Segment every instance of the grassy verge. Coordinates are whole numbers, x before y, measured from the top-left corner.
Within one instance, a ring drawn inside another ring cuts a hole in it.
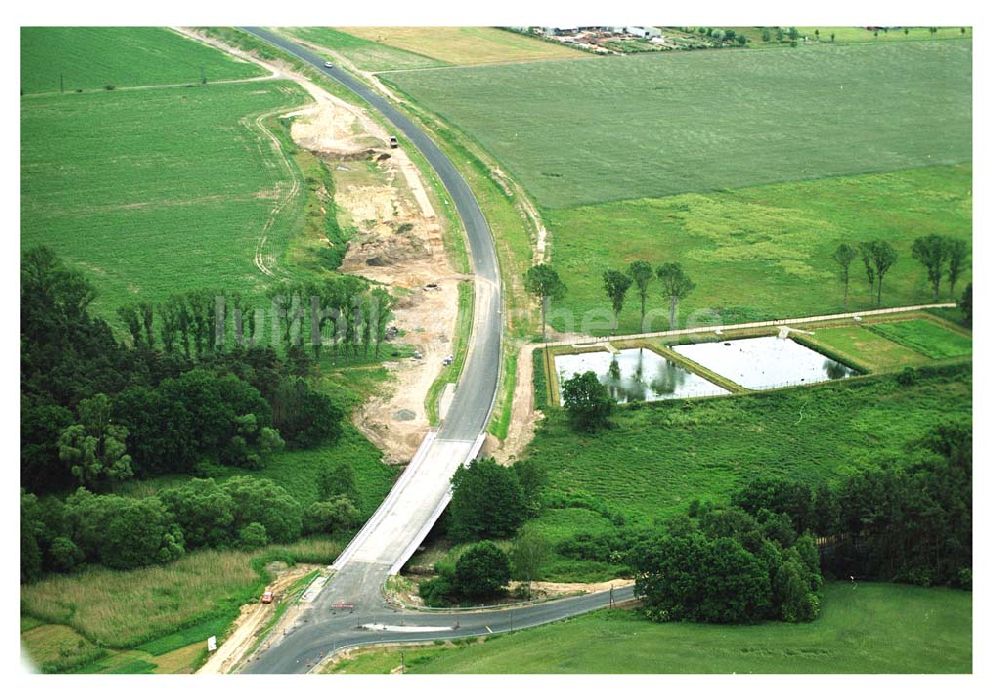
[[[969,592],[876,583],[847,584],[831,582],[823,590],[823,610],[819,620],[806,624],[767,623],[757,626],[731,626],[675,623],[657,624],[646,621],[633,610],[604,611],[545,626],[486,639],[402,650],[407,673],[520,673],[774,674],[795,673],[972,673],[972,598]],[[326,671],[348,673],[386,673],[400,665],[400,649],[371,651],[336,663]]]
[[[429,390],[425,399],[425,410],[431,425],[437,425],[439,421],[438,407],[441,395],[445,387],[449,384],[457,382],[461,375],[467,353],[472,326],[474,307],[474,287],[472,283],[466,281],[458,284],[459,294],[458,314],[455,328],[454,345],[454,361],[449,365],[445,365],[439,375],[435,380]]]
[[[541,409],[547,407],[550,403],[550,399],[548,377],[549,368],[546,367],[545,358],[545,350],[541,348],[537,348],[532,351],[532,377],[534,409]]]
[[[487,428],[488,432],[501,440],[505,439],[509,430],[511,420],[513,399],[516,386],[518,351],[514,344],[506,343],[501,370],[499,387],[493,416]]]

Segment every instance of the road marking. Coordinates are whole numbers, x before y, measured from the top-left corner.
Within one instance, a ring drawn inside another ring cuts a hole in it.
[[[485,627],[487,631],[491,634],[493,633],[492,629],[487,625]]]
[[[382,631],[406,633],[439,632],[451,631],[454,629],[449,626],[403,626],[380,624],[373,623],[362,625],[364,629],[375,631]]]

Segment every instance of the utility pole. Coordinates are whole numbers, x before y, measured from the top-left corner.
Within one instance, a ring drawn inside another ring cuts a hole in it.
[[[207,80],[205,74],[204,66],[202,65],[200,69],[201,78],[201,82],[203,85],[207,83]]]
[[[512,608],[509,612],[509,632],[512,632],[513,628],[513,612]]]
[[[400,650],[400,672],[401,674],[405,674],[405,667],[404,654],[402,650]]]
[[[609,608],[613,607],[614,605],[613,592],[614,588],[612,585],[609,591]]]

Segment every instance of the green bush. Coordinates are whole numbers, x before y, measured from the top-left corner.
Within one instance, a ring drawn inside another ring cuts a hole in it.
[[[464,599],[471,600],[493,599],[504,593],[511,576],[511,565],[507,554],[494,543],[490,541],[483,541],[469,547],[456,562],[453,584],[455,589]]]
[[[265,528],[260,522],[253,522],[240,529],[239,534],[239,542],[243,548],[251,549],[265,546],[268,542],[268,536]]]

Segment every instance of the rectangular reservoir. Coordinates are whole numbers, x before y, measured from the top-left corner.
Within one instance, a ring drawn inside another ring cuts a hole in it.
[[[577,374],[593,370],[618,403],[723,395],[731,392],[679,366],[648,348],[633,348],[619,351],[616,356],[606,350],[574,354],[556,355],[554,359],[560,385]]]
[[[696,363],[746,388],[753,389],[768,389],[841,379],[859,374],[855,370],[789,338],[768,336],[717,342],[673,346],[676,352]]]

